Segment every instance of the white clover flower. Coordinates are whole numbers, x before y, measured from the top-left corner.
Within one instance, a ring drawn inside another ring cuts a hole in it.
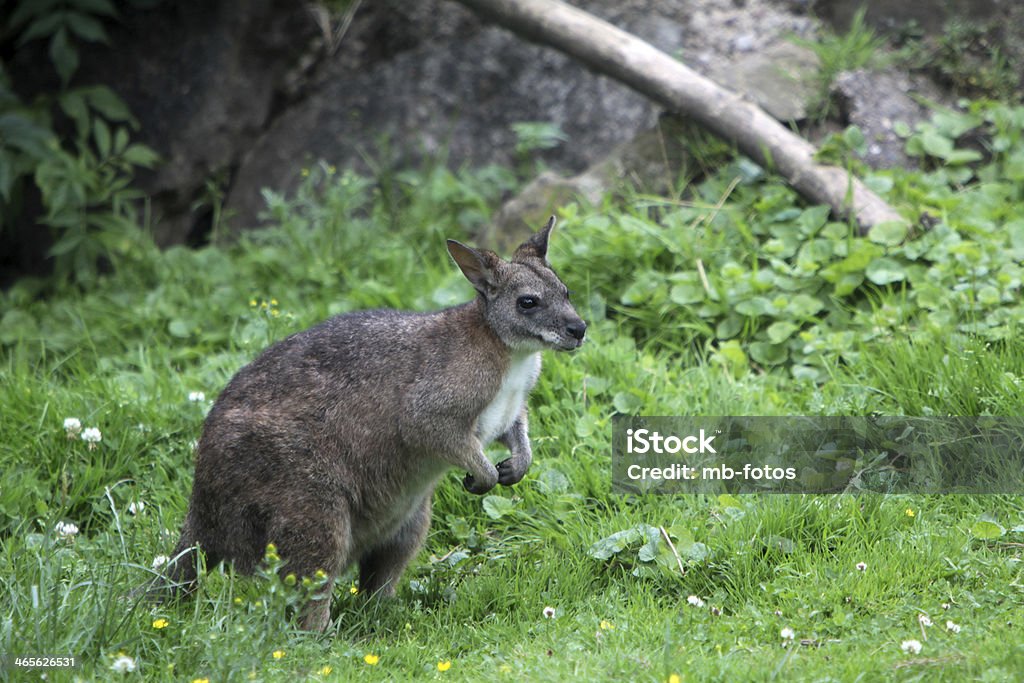
[[[919,623],[923,626],[932,626],[932,621],[928,615],[922,613],[918,615],[918,619]]]
[[[205,401],[205,396],[204,392],[200,391],[191,391],[188,396],[188,400],[191,402],[200,402]]]
[[[145,504],[142,500],[130,502],[128,506],[128,510],[130,514],[135,515],[139,514],[145,509]]]
[[[82,429],[81,421],[75,417],[68,417],[63,421],[63,426],[67,434],[68,438],[75,438]]]
[[[154,570],[159,568],[165,565],[169,560],[168,556],[164,555],[158,555],[153,559],[152,566]]]
[[[687,601],[690,605],[698,608],[703,607],[705,603],[702,599],[695,595],[691,595],[687,597]]]
[[[946,620],[946,629],[953,633],[960,633],[961,629],[961,626],[957,624],[950,620]]]
[[[110,667],[115,673],[126,673],[135,671],[137,665],[134,659],[123,653],[119,653],[117,657],[113,661]]]
[[[54,532],[62,539],[68,539],[73,537],[78,534],[79,530],[75,524],[61,521],[54,526]]]
[[[81,436],[82,440],[92,444],[99,443],[102,439],[102,435],[99,429],[95,427],[90,427],[83,430]]]
[[[859,562],[855,565],[857,570],[862,572],[866,571],[867,567],[867,564],[863,562]]]
[[[780,630],[780,637],[784,640],[793,640],[795,637],[795,633],[793,629],[789,627],[785,627]]]
[[[548,619],[552,619],[555,617],[556,611],[554,607],[549,606],[545,606],[542,613],[544,618]]]
[[[920,641],[916,640],[906,640],[901,642],[901,649],[904,653],[917,655],[922,651],[922,645]]]

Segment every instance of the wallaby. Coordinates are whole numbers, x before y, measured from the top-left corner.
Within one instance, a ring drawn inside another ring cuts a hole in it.
[[[197,547],[205,553],[208,566],[229,559],[240,572],[250,573],[263,558],[268,543],[274,543],[284,564],[281,571],[301,577],[324,571],[330,580],[300,616],[300,625],[307,630],[324,630],[330,622],[330,593],[335,578],[352,563],[358,563],[360,592],[393,595],[398,578],[422,544],[430,523],[432,491],[444,472],[453,467],[468,471],[462,483],[469,492],[482,495],[499,483],[508,487],[522,480],[533,459],[527,432],[526,398],[539,376],[541,349],[573,351],[582,345],[587,327],[570,302],[567,289],[546,261],[548,242],[555,218],[518,248],[509,262],[492,252],[448,240],[448,252],[477,292],[476,300],[437,312],[422,313],[376,310],[340,315],[276,343],[235,375],[210,409],[197,448],[193,490],[180,538],[167,573],[172,583],[189,590],[197,580]],[[512,455],[495,466],[484,454],[484,446],[497,438]]]

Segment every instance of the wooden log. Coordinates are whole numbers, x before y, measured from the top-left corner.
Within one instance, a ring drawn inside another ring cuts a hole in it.
[[[907,222],[896,210],[845,169],[816,163],[814,146],[789,130],[759,107],[697,73],[681,62],[635,36],[560,0],[457,0],[481,16],[531,41],[551,46],[577,59],[596,71],[617,79],[671,111],[686,115],[717,135],[735,143],[739,150],[764,167],[778,172],[802,195],[811,202],[829,205],[836,216],[845,220],[854,217],[862,233],[879,223],[887,221]]]

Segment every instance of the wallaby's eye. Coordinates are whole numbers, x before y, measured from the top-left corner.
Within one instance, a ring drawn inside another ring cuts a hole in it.
[[[528,310],[533,309],[539,304],[538,299],[532,296],[520,296],[517,300],[517,306],[522,310]]]

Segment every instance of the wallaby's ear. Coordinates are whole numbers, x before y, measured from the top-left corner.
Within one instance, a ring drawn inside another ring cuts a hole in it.
[[[551,216],[545,226],[517,248],[513,256],[513,260],[532,257],[546,260],[549,236],[555,224],[555,216]]]
[[[474,249],[450,238],[447,242],[448,251],[460,269],[476,290],[485,295],[490,295],[496,288],[495,268],[500,258],[491,251]]]

